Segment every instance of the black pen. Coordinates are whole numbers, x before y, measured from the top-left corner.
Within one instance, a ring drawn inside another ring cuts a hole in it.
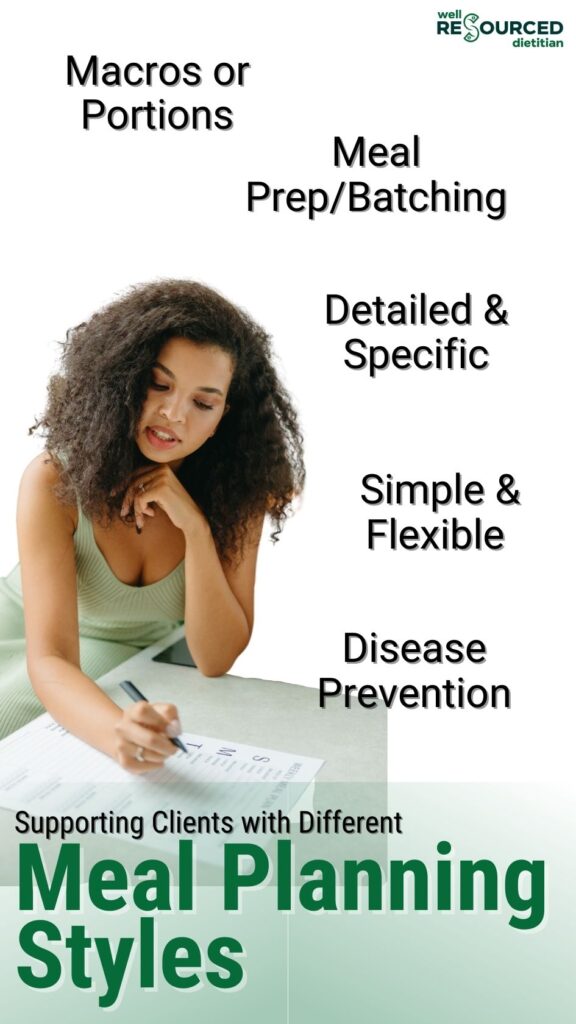
[[[134,684],[130,680],[125,680],[120,682],[120,686],[129,697],[135,702],[140,701],[150,702],[148,700]],[[186,746],[178,737],[169,737],[171,742],[179,749],[186,754],[188,753]]]

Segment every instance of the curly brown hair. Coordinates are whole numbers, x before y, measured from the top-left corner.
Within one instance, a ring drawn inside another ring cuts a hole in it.
[[[228,397],[229,409],[214,436],[185,460],[177,475],[207,517],[220,555],[228,560],[241,551],[250,518],[268,512],[273,524],[272,538],[277,540],[294,496],[301,491],[304,481],[302,438],[295,409],[273,366],[269,336],[248,315],[209,287],[184,280],[168,280],[132,287],[127,294],[95,313],[88,321],[68,331],[63,347],[61,372],[49,380],[47,409],[30,431],[39,429],[47,440],[47,450],[61,467],[58,497],[65,502],[79,503],[86,515],[105,521],[119,513],[125,487],[132,473],[146,462],[134,440],[158,351],[173,337],[182,337],[201,345],[216,345],[231,356],[234,370]]]

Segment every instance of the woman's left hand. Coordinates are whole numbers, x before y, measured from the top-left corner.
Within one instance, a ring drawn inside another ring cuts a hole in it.
[[[139,533],[143,528],[146,516],[154,516],[156,507],[161,508],[175,526],[185,532],[206,523],[205,518],[197,505],[180,482],[171,468],[167,466],[155,466],[141,469],[134,474],[125,494],[120,514],[123,518],[133,509],[137,529]]]

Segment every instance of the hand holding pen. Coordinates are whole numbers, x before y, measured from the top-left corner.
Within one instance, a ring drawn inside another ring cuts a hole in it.
[[[122,688],[135,703],[124,710],[121,718],[116,726],[117,744],[116,758],[124,768],[138,774],[156,769],[162,766],[165,760],[175,752],[174,746],[187,754],[187,748],[177,735],[182,731],[176,707],[172,704],[158,703],[151,704],[134,684],[127,680],[120,683]]]

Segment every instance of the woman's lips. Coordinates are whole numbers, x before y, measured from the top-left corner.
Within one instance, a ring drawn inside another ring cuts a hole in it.
[[[151,446],[158,450],[167,450],[173,448],[179,443],[179,439],[171,431],[158,427],[145,427],[145,434],[148,441]]]

